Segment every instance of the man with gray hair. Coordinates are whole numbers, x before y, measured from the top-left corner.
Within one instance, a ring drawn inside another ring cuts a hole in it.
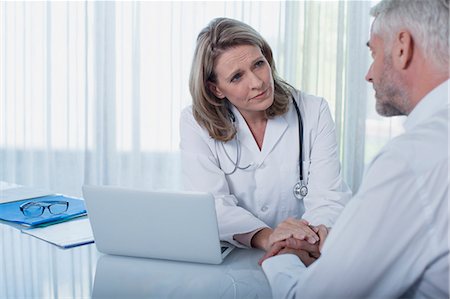
[[[262,265],[272,289],[274,298],[294,297],[309,298],[449,298],[449,248],[448,223],[449,153],[448,149],[449,125],[449,0],[384,0],[371,9],[374,19],[368,44],[374,60],[365,78],[373,85],[377,102],[376,107],[378,113],[385,116],[406,115],[405,133],[391,140],[372,161],[367,170],[359,191],[346,207],[330,233],[317,260],[308,254],[306,242],[291,238],[275,243],[265,256]]]

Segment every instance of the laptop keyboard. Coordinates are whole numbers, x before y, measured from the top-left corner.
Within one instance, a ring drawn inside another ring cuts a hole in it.
[[[221,249],[221,253],[224,253],[227,249],[229,247],[226,247],[222,246]]]

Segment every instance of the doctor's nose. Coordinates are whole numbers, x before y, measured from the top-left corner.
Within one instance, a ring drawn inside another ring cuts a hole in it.
[[[250,85],[251,89],[258,89],[262,88],[264,82],[263,81],[259,76],[253,73],[252,73],[250,77]]]

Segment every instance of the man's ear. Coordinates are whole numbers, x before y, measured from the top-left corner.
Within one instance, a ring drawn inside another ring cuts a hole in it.
[[[399,31],[394,40],[392,52],[393,63],[394,67],[400,70],[404,70],[409,66],[413,56],[414,48],[414,42],[410,32],[403,30]]]
[[[209,82],[208,81],[207,86],[212,93],[217,97],[221,99],[225,98],[225,96],[220,90],[215,83]]]

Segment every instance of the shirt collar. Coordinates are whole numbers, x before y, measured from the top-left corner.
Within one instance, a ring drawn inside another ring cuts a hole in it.
[[[450,80],[446,80],[438,86],[432,90],[423,98],[419,102],[409,115],[405,121],[404,126],[406,131],[411,130],[415,126],[426,120],[434,114],[445,106],[449,104],[449,82]]]

